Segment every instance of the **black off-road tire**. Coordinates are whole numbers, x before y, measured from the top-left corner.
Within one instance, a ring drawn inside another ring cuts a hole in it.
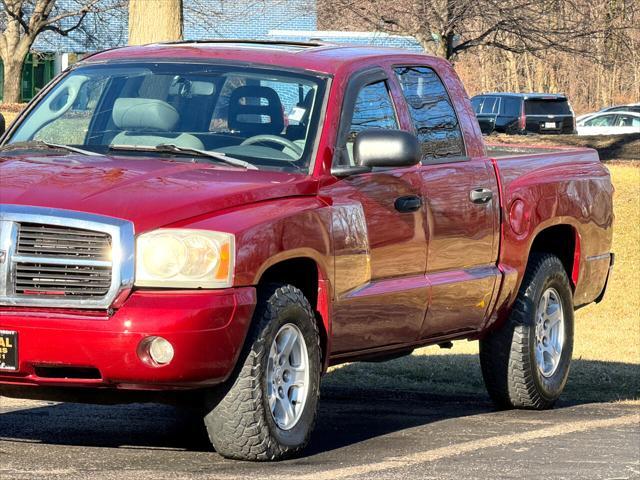
[[[234,374],[221,391],[212,393],[204,420],[211,442],[218,453],[228,458],[253,461],[281,460],[297,455],[307,444],[316,423],[321,367],[320,338],[314,312],[309,302],[300,290],[290,285],[268,285],[260,292],[252,324]],[[280,327],[289,323],[295,324],[302,333],[308,351],[309,377],[309,391],[302,415],[296,425],[290,430],[282,430],[274,420],[268,404],[266,373],[270,346]]]
[[[485,385],[492,400],[499,408],[521,408],[541,410],[551,408],[562,393],[568,377],[573,347],[574,319],[573,298],[572,290],[564,266],[558,257],[550,254],[534,254],[530,260],[520,289],[508,319],[502,327],[490,333],[480,341],[480,359]],[[535,316],[541,296],[550,286],[558,292],[564,313],[564,342],[559,362],[555,372],[549,377],[544,377],[537,367],[535,355]]]

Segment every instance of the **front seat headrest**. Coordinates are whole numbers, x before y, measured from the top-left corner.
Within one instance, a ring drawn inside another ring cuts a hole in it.
[[[172,131],[179,121],[179,115],[176,109],[169,104],[161,100],[144,98],[120,98],[115,101],[112,114],[113,121],[116,127],[120,129],[129,131],[133,130],[150,131]]]
[[[228,125],[229,129],[239,131],[247,135],[268,134],[280,134],[284,128],[284,120],[282,102],[274,89],[267,87],[250,85],[237,88],[230,94]],[[268,116],[268,122],[263,120]]]

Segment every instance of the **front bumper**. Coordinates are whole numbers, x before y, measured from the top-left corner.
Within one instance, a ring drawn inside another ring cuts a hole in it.
[[[4,385],[27,386],[106,387],[136,390],[166,390],[205,387],[224,381],[230,374],[236,362],[255,308],[256,296],[254,287],[214,291],[135,291],[121,308],[111,315],[92,312],[0,307],[0,330],[17,331],[18,345],[18,371],[0,371],[0,388]],[[172,343],[175,353],[173,360],[165,366],[155,367],[144,362],[137,353],[140,342],[149,336],[160,336]]]

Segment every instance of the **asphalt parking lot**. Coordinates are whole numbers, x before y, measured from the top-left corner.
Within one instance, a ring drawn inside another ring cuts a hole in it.
[[[486,397],[448,397],[414,392],[352,390],[336,387],[324,389],[318,426],[305,457],[275,464],[260,464],[228,461],[213,452],[197,419],[186,411],[167,406],[147,404],[108,406],[51,403],[0,398],[0,479],[11,479],[233,479],[248,478],[314,480],[353,479],[474,479],[478,478],[611,479],[640,478],[640,404],[636,402],[571,404],[562,402],[553,411],[495,411]]]

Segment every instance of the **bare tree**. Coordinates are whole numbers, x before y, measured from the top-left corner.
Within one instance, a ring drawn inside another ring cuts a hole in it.
[[[577,39],[567,50],[550,49],[545,51],[516,53],[486,46],[481,46],[473,50],[471,54],[462,54],[456,62],[456,69],[471,94],[490,91],[521,91],[562,92],[569,96],[577,114],[590,112],[606,106],[640,101],[640,9],[634,9],[619,0],[603,0],[599,2],[588,0],[577,0],[579,8],[588,13],[591,27],[606,29],[611,24],[610,33]]]
[[[49,31],[63,36],[67,36],[81,27],[88,15],[119,7],[114,1],[94,0],[77,0],[62,2],[55,0],[0,0],[0,55],[4,68],[4,101],[10,103],[20,102],[20,81],[25,59],[36,39],[41,33]]]
[[[515,53],[534,53],[555,49],[565,51],[574,51],[583,46],[581,39],[608,36],[616,36],[616,32],[632,27],[612,20],[608,25],[591,23],[591,10],[575,0],[320,0],[320,25],[333,29],[352,29],[357,28],[413,36],[426,50],[450,60],[455,60],[460,53],[480,47],[488,46]],[[622,7],[610,12],[617,17],[627,10],[637,8],[636,0],[618,0]],[[587,50],[581,53],[593,53]]]
[[[181,40],[183,36],[183,4],[182,0],[129,0],[129,45],[138,45],[162,41],[170,41]]]

